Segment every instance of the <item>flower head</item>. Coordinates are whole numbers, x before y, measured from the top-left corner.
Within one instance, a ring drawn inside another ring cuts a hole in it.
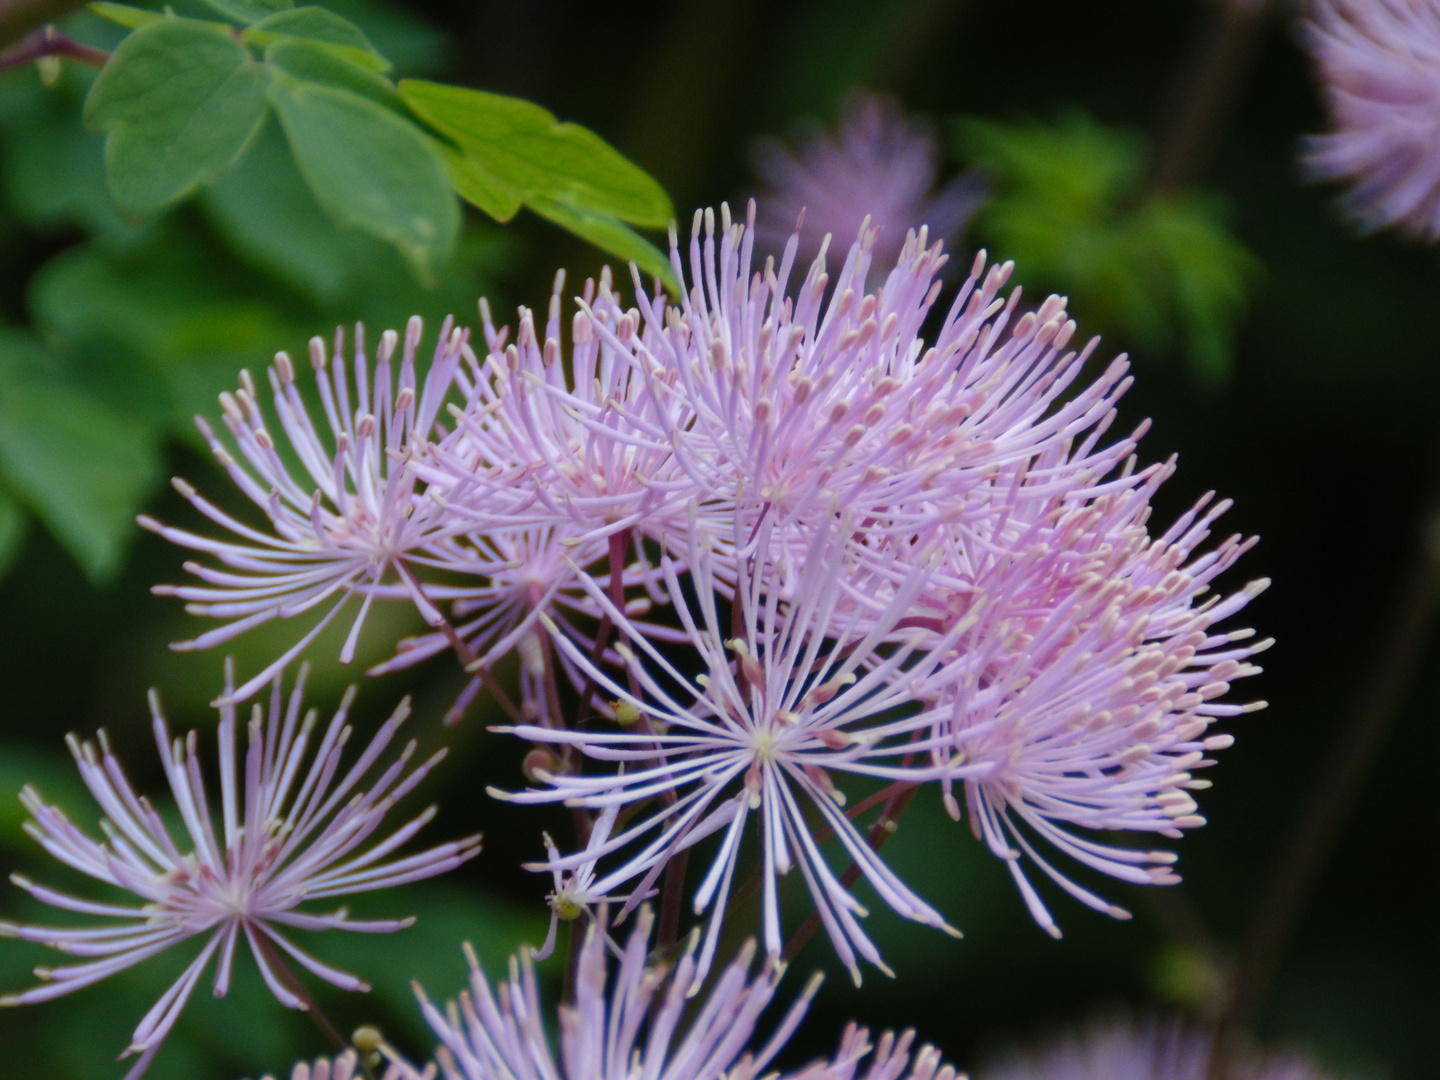
[[[21,797],[32,818],[25,828],[50,854],[77,871],[134,895],[132,903],[98,902],[66,894],[17,876],[13,880],[37,899],[61,909],[111,920],[98,928],[71,928],[0,924],[3,934],[39,942],[85,961],[37,971],[42,985],[0,1000],[5,1005],[39,1002],[75,991],[196,937],[204,941],[197,955],[138,1025],[127,1053],[142,1054],[127,1080],[144,1072],[213,958],[219,957],[213,993],[226,995],[237,945],[243,938],[271,992],[287,1007],[304,1008],[304,1000],[283,956],[344,990],[368,990],[362,979],[326,965],[289,942],[285,929],[391,932],[409,925],[410,919],[352,921],[344,909],[319,914],[300,910],[301,903],[386,888],[443,873],[479,853],[477,836],[438,846],[413,856],[390,858],[435,815],[432,807],[384,838],[371,842],[391,807],[414,788],[444,755],[443,750],[406,772],[416,745],[412,742],[365,787],[361,782],[376,765],[410,710],[403,702],[349,769],[340,773],[341,758],[352,731],[347,722],[353,687],[321,734],[308,767],[305,760],[317,727],[315,709],[302,714],[303,670],[287,702],[276,679],[267,711],[254,706],[241,772],[235,705],[221,705],[218,733],[221,781],[218,824],[202,779],[196,733],[173,741],[154,693],[151,697],[153,732],[186,835],[179,844],[148,798],[135,794],[102,731],[96,744],[68,739],[82,778],[104,813],[105,842],[94,841],[28,786]]]
[[[574,999],[559,1008],[559,1062],[554,1058],[529,953],[512,958],[507,980],[494,990],[469,947],[465,950],[471,966],[470,988],[442,1011],[417,989],[425,1016],[441,1042],[436,1057],[444,1080],[624,1080],[640,1076],[656,1080],[756,1080],[795,1031],[819,985],[815,975],[759,1049],[748,1048],[758,1020],[776,994],[781,966],[769,961],[752,977],[753,940],[713,981],[700,1007],[689,1009],[688,993],[697,972],[694,940],[671,971],[648,962],[647,951],[653,919],[643,906],[628,941],[612,966],[607,953],[605,912],[587,927],[574,978]],[[865,1080],[899,1080],[910,1063],[914,1031],[896,1037],[888,1031],[873,1048],[866,1029],[848,1026],[836,1057],[785,1075],[785,1080],[852,1080],[865,1056],[876,1050]],[[939,1054],[927,1045],[916,1054],[908,1080],[956,1080],[953,1068],[939,1068]]]
[[[764,140],[755,147],[755,169],[768,190],[760,196],[760,240],[770,250],[781,251],[800,217],[801,258],[808,264],[819,252],[827,234],[847,243],[867,220],[878,229],[877,265],[888,266],[895,259],[908,231],[926,224],[933,238],[952,241],[985,198],[985,186],[978,174],[966,173],[936,192],[940,150],[928,126],[906,117],[898,100],[862,91],[849,96],[833,131],[813,130],[791,148],[775,140]]]
[[[1083,1031],[1055,1040],[1034,1052],[1016,1056],[975,1072],[976,1080],[1203,1080],[1208,1075],[1214,1035],[1207,1029],[1171,1023],[1120,1020],[1095,1024]],[[1226,1074],[1240,1080],[1326,1080],[1327,1074],[1304,1056],[1241,1054],[1231,1063]]]
[[[204,515],[234,535],[233,540],[216,540],[141,517],[141,524],[178,544],[214,556],[221,568],[188,561],[186,569],[201,579],[202,585],[154,587],[157,594],[179,596],[192,613],[227,620],[224,626],[173,647],[186,650],[213,647],[271,619],[292,617],[328,603],[330,609],[292,648],[234,692],[240,701],[253,694],[296,657],[357,593],[362,600],[341,654],[342,663],[352,659],[365,618],[377,596],[411,596],[431,623],[439,616],[408,570],[411,562],[446,568],[467,554],[453,545],[466,524],[425,493],[409,466],[410,458],[426,444],[451,385],[469,386],[459,369],[468,334],[445,321],[431,368],[420,385],[414,361],[423,325],[417,316],[407,326],[396,380],[390,365],[400,340],[392,330],[382,334],[371,381],[361,325],[355,328],[353,397],[343,352],[343,331],[337,331],[333,360],[320,337],[310,340],[310,357],[324,421],[316,425],[300,393],[292,360],[282,351],[268,373],[280,433],[271,433],[253,380],[245,370],[238,392],[221,394],[224,424],[244,461],[239,461],[203,418],[195,419],[214,456],[244,494],[268,516],[270,531],[253,528],[218,508],[178,478],[175,487]]]
[[[635,1075],[667,1080],[755,1080],[794,1031],[819,984],[814,979],[761,1050],[746,1050],[757,1021],[773,997],[780,977],[780,966],[768,962],[757,976],[748,974],[755,948],[751,941],[715,982],[707,999],[681,1034],[678,1029],[696,969],[693,947],[682,955],[673,974],[648,962],[648,943],[653,920],[648,908],[641,909],[611,982],[603,916],[587,927],[574,978],[574,1000],[559,1008],[559,1063],[553,1055],[529,952],[511,958],[508,978],[495,993],[469,946],[465,949],[471,969],[469,990],[443,1011],[417,990],[425,1017],[441,1041],[436,1057],[444,1080],[621,1080]]]
[[[539,868],[557,871],[581,867],[633,844],[638,848],[598,874],[591,887],[599,895],[638,879],[632,907],[674,855],[723,830],[719,852],[693,895],[695,912],[711,911],[694,983],[697,988],[713,958],[747,824],[754,817],[762,837],[764,944],[772,958],[782,950],[777,877],[798,866],[841,959],[859,982],[856,953],[885,970],[878,952],[857,921],[866,911],[824,859],[806,807],[838,836],[867,879],[893,909],[907,917],[948,931],[944,918],[909,889],[873,852],[842,808],[846,799],[831,777],[844,774],[912,783],[948,772],[946,759],[928,773],[908,760],[951,743],[949,732],[928,736],[933,721],[917,711],[915,686],[936,678],[945,638],[930,652],[916,651],[925,631],[911,630],[908,641],[891,651],[881,651],[923,584],[924,572],[911,573],[874,616],[868,604],[854,605],[848,621],[836,614],[846,593],[866,594],[865,569],[845,565],[844,525],[818,534],[788,605],[742,562],[735,593],[739,612],[732,630],[719,617],[714,549],[703,526],[692,529],[685,559],[696,596],[693,609],[684,599],[675,563],[667,556],[661,566],[703,673],[687,677],[595,589],[626,642],[621,651],[638,694],[618,682],[565,642],[572,659],[630,711],[631,726],[573,731],[527,726],[510,729],[527,740],[577,746],[596,760],[621,763],[618,772],[540,776],[549,787],[498,797],[520,802],[564,801],[601,810],[663,800],[615,837]],[[755,565],[770,565],[762,534]]]
[[[1302,26],[1302,41],[1316,62],[1331,121],[1331,133],[1309,139],[1304,161],[1310,175],[1318,179],[1347,179],[1352,185],[1342,204],[1366,231],[1391,226],[1413,237],[1433,242],[1440,239],[1440,8],[1427,0],[1316,0]]]

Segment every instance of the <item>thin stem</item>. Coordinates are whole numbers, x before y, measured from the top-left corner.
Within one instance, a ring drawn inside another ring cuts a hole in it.
[[[494,679],[489,669],[478,665],[479,657],[443,614],[437,604],[428,597],[423,585],[405,562],[396,562],[397,573],[404,578],[411,589],[424,600],[435,612],[439,622],[434,625],[443,635],[461,660],[467,672],[477,677],[515,725],[526,723],[523,715],[505,690]],[[447,715],[445,721],[448,726],[458,722],[460,717]]]
[[[1208,22],[1198,39],[1196,49],[1169,90],[1149,186],[1162,193],[1172,193],[1192,185],[1199,178],[1238,99],[1256,55],[1272,4],[1270,0],[1246,4],[1235,0],[1212,0]]]
[[[0,53],[0,71],[10,70],[47,57],[67,58],[96,67],[103,67],[109,60],[111,54],[104,50],[80,43],[60,33],[50,24]]]
[[[1440,574],[1440,494],[1437,489],[1421,519],[1406,572],[1370,676],[1363,685],[1348,722],[1342,726],[1296,820],[1289,842],[1261,894],[1262,898],[1238,962],[1226,1005],[1218,1021],[1209,1075],[1214,1080],[1227,1076],[1233,1055],[1235,1031],[1249,1021],[1265,997],[1343,826],[1363,791],[1410,690],[1431,631],[1434,600]]]
[[[254,934],[252,939],[258,946],[266,961],[286,986],[300,1001],[304,1009],[313,1019],[321,1031],[337,1050],[343,1052],[352,1048],[352,1042],[343,1037],[299,980],[273,945],[262,931]],[[375,1080],[374,1072],[366,1061],[364,1055],[358,1055],[357,1065],[367,1080]]]

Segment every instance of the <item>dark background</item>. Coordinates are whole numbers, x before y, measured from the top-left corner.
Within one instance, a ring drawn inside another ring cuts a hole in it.
[[[1383,236],[1357,239],[1333,210],[1333,191],[1303,186],[1294,160],[1300,137],[1325,125],[1311,73],[1284,17],[1267,22],[1226,124],[1196,179],[1232,202],[1236,234],[1264,263],[1228,385],[1198,388],[1177,356],[1139,355],[1119,429],[1153,416],[1145,461],[1180,453],[1180,469],[1157,501],[1157,525],[1212,488],[1237,501],[1221,525],[1263,538],[1222,585],[1270,575],[1275,586],[1246,610],[1246,621],[1279,641],[1240,695],[1268,698],[1271,708],[1229,724],[1237,737],[1199,801],[1210,823],[1180,843],[1183,896],[1155,897],[1109,882],[1104,892],[1137,912],[1133,923],[1115,923],[1046,890],[1066,937],[1055,943],[1031,923],[1003,867],[924,798],[909,812],[886,857],[967,936],[956,942],[877,910],[869,924],[899,978],[870,973],[857,992],[823,948],[809,948],[799,965],[835,968],[793,1051],[796,1061],[830,1046],[844,1020],[916,1028],[963,1068],[979,1065],[987,1053],[1109,1011],[1207,1007],[1209,972],[1236,956],[1326,755],[1374,689],[1401,602],[1429,585],[1411,566],[1436,482],[1440,364],[1436,253]],[[1213,7],[1179,0],[831,0],[606,4],[537,0],[529,3],[417,4],[408,9],[449,38],[437,77],[530,98],[599,132],[666,185],[684,222],[694,207],[750,194],[747,150],[757,135],[789,133],[804,116],[829,120],[846,90],[859,85],[890,92],[941,127],[953,115],[1051,119],[1073,104],[1164,141],[1177,85]],[[1337,1072],[1411,1080],[1437,1075],[1437,715],[1440,661],[1428,639],[1428,594],[1413,679],[1400,680],[1398,716],[1301,916],[1255,1030],[1267,1044],[1306,1046]],[[118,583],[96,590],[41,529],[32,529],[23,555],[0,585],[0,773],[6,798],[31,778],[58,801],[73,788],[60,737],[107,725],[141,789],[160,783],[144,722],[144,688],[158,683],[178,727],[204,726],[220,657],[170,655],[163,642],[195,632],[175,604],[148,596],[149,584],[179,576],[179,552],[144,533]],[[361,904],[365,910],[422,912],[410,943],[316,941],[315,952],[364,970],[378,986],[372,1003],[328,994],[341,1027],[376,1018],[415,1052],[424,1046],[402,1006],[406,974],[420,972],[435,995],[456,989],[459,936],[494,942],[490,957],[543,926],[545,881],[512,869],[535,854],[539,823],[477,796],[482,782],[519,783],[515,751],[470,717],[428,794],[446,807],[431,835],[484,828],[487,853],[427,899],[424,887]],[[121,1076],[122,1067],[104,1064],[169,976],[158,970],[51,1005],[0,1014],[0,1045],[35,1076]],[[209,1001],[206,982],[152,1075],[229,1076],[281,1068],[293,1053],[321,1051],[319,1038],[243,984],[230,1010]],[[496,312],[544,303],[555,266],[593,273],[600,256],[525,214],[489,287]],[[362,724],[374,724],[405,688],[418,693],[416,732],[430,744],[457,678],[438,662],[412,676],[362,688]],[[11,231],[1,307],[23,322],[28,274],[79,237],[63,229]],[[6,862],[63,882],[16,832],[21,812],[2,811]],[[22,986],[41,952],[7,942],[0,955],[6,988]],[[169,468],[223,491],[213,467],[181,443],[170,447]],[[319,703],[352,675],[334,670],[334,645],[315,648]],[[170,495],[156,499],[156,515],[193,526],[190,509]],[[11,917],[37,917],[17,890],[2,902]],[[65,803],[88,828],[95,814],[75,798]],[[1126,343],[1105,341],[1100,363]]]

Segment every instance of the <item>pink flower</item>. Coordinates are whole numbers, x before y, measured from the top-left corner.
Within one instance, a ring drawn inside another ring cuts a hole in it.
[[[226,995],[237,944],[243,936],[271,992],[288,1008],[306,1007],[282,954],[341,989],[368,990],[364,981],[319,961],[290,942],[283,929],[391,932],[409,925],[410,919],[355,921],[344,912],[310,913],[298,910],[303,902],[381,889],[441,874],[479,853],[478,836],[441,845],[413,856],[389,858],[434,816],[433,807],[367,848],[389,810],[422,780],[444,754],[443,750],[405,774],[416,744],[412,742],[365,789],[360,781],[376,764],[410,710],[404,701],[348,770],[338,774],[344,747],[352,733],[347,721],[353,687],[323,732],[307,769],[304,765],[316,719],[313,710],[302,717],[303,668],[287,703],[276,679],[267,712],[254,708],[241,775],[233,703],[220,706],[220,818],[218,830],[201,777],[196,734],[173,741],[152,693],[153,732],[189,843],[179,846],[150,802],[134,792],[101,732],[98,745],[68,739],[82,778],[105,813],[106,842],[95,842],[28,786],[21,799],[33,818],[26,828],[48,852],[73,869],[135,895],[134,904],[93,901],[59,892],[17,876],[13,880],[33,896],[56,907],[114,921],[92,929],[0,924],[4,935],[40,942],[84,961],[36,971],[42,985],[0,1000],[5,1006],[45,1001],[83,988],[195,937],[204,939],[200,951],[138,1025],[126,1054],[141,1054],[126,1080],[143,1074],[212,959],[219,957],[213,993]],[[224,702],[234,701],[228,677]]]
[[[694,980],[703,980],[714,956],[746,827],[753,815],[763,846],[763,937],[767,954],[778,958],[782,945],[777,878],[798,866],[838,955],[859,983],[856,954],[888,971],[857,919],[866,912],[823,858],[810,815],[834,832],[881,898],[904,917],[950,931],[942,916],[912,891],[880,860],[841,809],[846,799],[831,777],[842,774],[915,782],[948,774],[948,757],[928,771],[908,761],[951,744],[948,731],[926,739],[934,719],[909,707],[926,680],[945,681],[938,658],[963,632],[963,622],[926,653],[915,648],[927,632],[913,629],[905,645],[880,651],[923,587],[924,572],[910,572],[898,588],[876,577],[890,595],[876,615],[869,604],[857,604],[835,632],[841,597],[876,588],[864,572],[845,565],[843,539],[855,523],[848,520],[819,534],[803,563],[792,601],[782,609],[768,583],[742,567],[737,583],[738,623],[722,622],[717,603],[716,555],[704,526],[693,527],[683,555],[697,600],[693,608],[684,601],[676,564],[666,556],[661,567],[704,674],[686,677],[592,585],[592,591],[626,640],[619,650],[637,693],[594,666],[570,642],[558,638],[575,663],[630,712],[630,730],[594,726],[568,731],[529,725],[506,729],[530,741],[575,746],[598,761],[620,763],[617,772],[539,776],[549,788],[495,796],[524,804],[560,801],[604,811],[617,806],[642,807],[660,795],[674,796],[637,815],[638,820],[602,844],[534,868],[556,872],[581,867],[625,848],[639,847],[597,874],[590,887],[597,896],[639,879],[625,910],[634,906],[674,855],[722,829],[725,838],[693,897],[696,914],[711,911]],[[765,567],[769,528],[762,527],[755,564]]]
[[[1332,133],[1308,139],[1304,162],[1309,174],[1316,179],[1347,179],[1352,186],[1341,203],[1366,231],[1393,225],[1407,235],[1433,242],[1440,239],[1440,8],[1427,0],[1316,0],[1301,27],[1302,42],[1314,58],[1331,119]]]
[[[1234,743],[1232,735],[1205,735],[1214,720],[1263,708],[1264,702],[1243,705],[1218,702],[1233,680],[1259,673],[1247,660],[1274,642],[1248,642],[1252,630],[1214,630],[1270,583],[1263,579],[1226,598],[1195,602],[1256,540],[1231,537],[1210,553],[1196,554],[1228,500],[1202,515],[1208,495],[1162,536],[1151,541],[1143,528],[1152,494],[1174,467],[1152,472],[1145,486],[1077,505],[1054,518],[1053,527],[1018,547],[1016,557],[996,563],[974,583],[985,602],[983,612],[953,646],[963,657],[950,667],[931,714],[954,741],[946,751],[955,773],[940,782],[952,817],[961,817],[951,783],[963,779],[971,829],[1008,866],[1035,920],[1057,938],[1060,931],[1021,868],[1025,856],[1067,892],[1094,909],[1127,919],[1129,914],[1072,881],[1043,858],[1032,841],[1038,838],[1093,869],[1136,884],[1175,883],[1173,852],[1130,848],[1080,835],[1073,828],[1158,834],[1172,839],[1206,823],[1190,793],[1211,786],[1192,772],[1215,763],[1205,755]]]
[[[877,261],[884,267],[895,261],[907,232],[925,225],[934,239],[953,240],[983,201],[987,191],[978,174],[966,173],[936,192],[940,149],[928,126],[907,118],[898,100],[860,91],[846,100],[833,133],[815,129],[790,149],[775,140],[763,140],[755,147],[755,169],[768,190],[760,196],[759,242],[769,251],[781,251],[802,213],[800,258],[807,263],[817,256],[827,233],[843,244],[857,236],[866,220],[878,230]]]
[[[642,907],[611,983],[603,917],[587,928],[574,978],[574,1000],[559,1008],[558,1063],[554,1056],[528,950],[511,959],[508,978],[495,993],[469,946],[465,950],[471,968],[470,987],[443,1011],[416,988],[425,1018],[440,1039],[437,1060],[444,1080],[587,1080],[619,1074],[673,1080],[756,1080],[796,1028],[820,982],[814,978],[759,1051],[746,1050],[758,1019],[775,994],[781,969],[770,962],[754,978],[748,974],[755,947],[750,942],[715,982],[706,1000],[681,1030],[696,969],[693,948],[682,955],[673,973],[649,965],[647,955],[652,916]]]
[[[427,461],[417,463],[417,473],[444,491],[457,516],[469,516],[479,529],[542,524],[570,528],[573,543],[586,544],[634,531],[646,534],[663,530],[656,523],[668,517],[683,517],[695,486],[681,465],[671,435],[689,424],[688,405],[681,396],[651,386],[652,372],[638,370],[630,358],[640,326],[640,314],[626,311],[610,288],[608,271],[601,275],[598,291],[588,280],[573,322],[568,364],[559,347],[563,272],[557,275],[542,341],[532,311],[521,308],[515,343],[507,343],[509,327],[495,330],[487,303],[480,302],[487,352],[452,435],[435,444]]]
[[[757,1080],[795,1031],[821,981],[817,973],[757,1050],[748,1048],[759,1018],[775,995],[781,966],[768,961],[756,976],[749,972],[755,949],[750,941],[715,980],[698,1008],[690,1006],[698,968],[692,943],[671,970],[648,963],[647,952],[653,918],[644,906],[627,943],[612,966],[607,955],[604,913],[586,931],[575,974],[573,1000],[559,1007],[558,1062],[548,1037],[546,1017],[528,952],[512,958],[507,979],[494,990],[467,946],[471,987],[442,1011],[417,988],[425,1017],[442,1042],[436,1056],[444,1080],[595,1080],[606,1077],[645,1077],[654,1080]],[[898,1080],[910,1065],[914,1032],[882,1035],[877,1048],[870,1045],[866,1029],[848,1026],[836,1057],[784,1075],[784,1080],[853,1080],[861,1062],[875,1050],[864,1080]],[[955,1080],[955,1069],[940,1066],[938,1053],[928,1045],[915,1055],[908,1080]]]
[[[1204,1080],[1209,1073],[1213,1034],[1206,1029],[1173,1023],[1119,1021],[1097,1023],[1083,1031],[1054,1040],[1034,1053],[1018,1055],[976,1072],[974,1080]],[[1243,1054],[1231,1063],[1225,1075],[1241,1080],[1327,1080],[1327,1074],[1305,1057],[1291,1054],[1267,1055]]]
[[[411,596],[432,624],[439,614],[416,586],[410,563],[447,568],[466,552],[456,549],[454,538],[465,531],[465,523],[420,489],[408,463],[430,436],[445,398],[456,380],[468,333],[444,322],[431,369],[419,386],[414,361],[423,325],[417,316],[407,326],[396,388],[390,365],[399,340],[392,330],[381,336],[371,385],[361,326],[356,327],[354,399],[342,356],[343,334],[337,331],[333,363],[321,338],[311,339],[310,356],[325,420],[317,427],[298,391],[292,360],[281,352],[268,373],[281,434],[268,429],[250,373],[242,371],[240,391],[221,395],[224,423],[245,462],[241,464],[201,417],[196,420],[214,455],[239,488],[269,518],[269,531],[254,528],[225,513],[177,478],[176,487],[201,513],[235,535],[235,540],[216,540],[141,517],[140,524],[179,544],[214,556],[221,568],[189,562],[185,568],[206,583],[198,586],[156,586],[154,593],[182,597],[192,613],[230,621],[220,628],[173,646],[181,650],[210,648],[274,618],[289,618],[328,603],[331,607],[293,647],[235,691],[238,701],[248,698],[293,660],[357,593],[363,598],[341,653],[342,664],[352,659],[365,618],[376,596]],[[300,462],[300,471],[292,469],[280,452],[283,442]]]

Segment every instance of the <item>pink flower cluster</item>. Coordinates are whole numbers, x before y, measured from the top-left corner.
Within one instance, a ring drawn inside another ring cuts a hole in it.
[[[1200,825],[1197,775],[1232,738],[1211,725],[1260,706],[1222,700],[1270,641],[1224,626],[1266,583],[1206,596],[1253,541],[1234,536],[1205,547],[1228,502],[1206,498],[1157,536],[1148,530],[1152,499],[1175,463],[1137,464],[1139,428],[1106,442],[1130,379],[1123,356],[1085,376],[1097,342],[1079,347],[1062,296],[1029,307],[982,251],[947,307],[939,308],[944,245],[914,231],[870,291],[877,231],[867,222],[833,277],[823,255],[802,271],[794,233],[776,258],[757,255],[753,203],[746,222],[697,213],[687,250],[671,244],[679,297],[637,289],[629,307],[607,277],[585,283],[565,330],[560,276],[544,318],[522,308],[513,337],[481,304],[483,351],[448,322],[424,380],[416,370],[419,324],[408,329],[394,382],[395,335],[382,337],[372,374],[358,332],[352,360],[311,343],[323,423],[312,423],[284,353],[269,372],[275,413],[310,483],[285,465],[248,375],[224,408],[237,455],[212,436],[216,456],[272,523],[268,533],[228,516],[182,484],[195,506],[234,535],[225,541],[149,524],[219,563],[192,567],[204,585],[166,588],[227,625],[191,644],[212,644],[263,620],[359,599],[345,659],[374,600],[410,599],[431,627],[376,670],[390,670],[454,648],[474,678],[461,703],[488,685],[511,717],[506,729],[531,743],[526,791],[494,794],[518,803],[568,803],[585,823],[572,854],[548,845],[556,918],[575,919],[605,901],[623,904],[622,913],[681,881],[705,923],[690,990],[710,968],[745,846],[758,843],[765,952],[776,959],[785,949],[777,880],[798,869],[838,955],[858,982],[861,958],[885,970],[850,884],[861,875],[898,915],[947,930],[947,918],[886,866],[856,815],[929,788],[1007,865],[1038,924],[1059,933],[1027,866],[1094,909],[1126,915],[1041,852],[1041,842],[1089,871],[1143,885],[1175,882],[1174,853],[1152,846]],[[503,692],[493,665],[518,655],[520,703]],[[833,834],[851,865],[849,878],[822,850]],[[685,883],[688,858],[703,850],[710,862]],[[233,693],[241,698],[269,678],[273,665]],[[1141,847],[1117,843],[1114,832],[1139,834]]]
[[[1433,243],[1440,239],[1440,8],[1426,0],[1316,0],[1301,27],[1301,40],[1314,59],[1331,122],[1331,132],[1309,138],[1304,163],[1311,176],[1318,179],[1345,179],[1352,185],[1342,204],[1366,231],[1392,226],[1410,236]]]

